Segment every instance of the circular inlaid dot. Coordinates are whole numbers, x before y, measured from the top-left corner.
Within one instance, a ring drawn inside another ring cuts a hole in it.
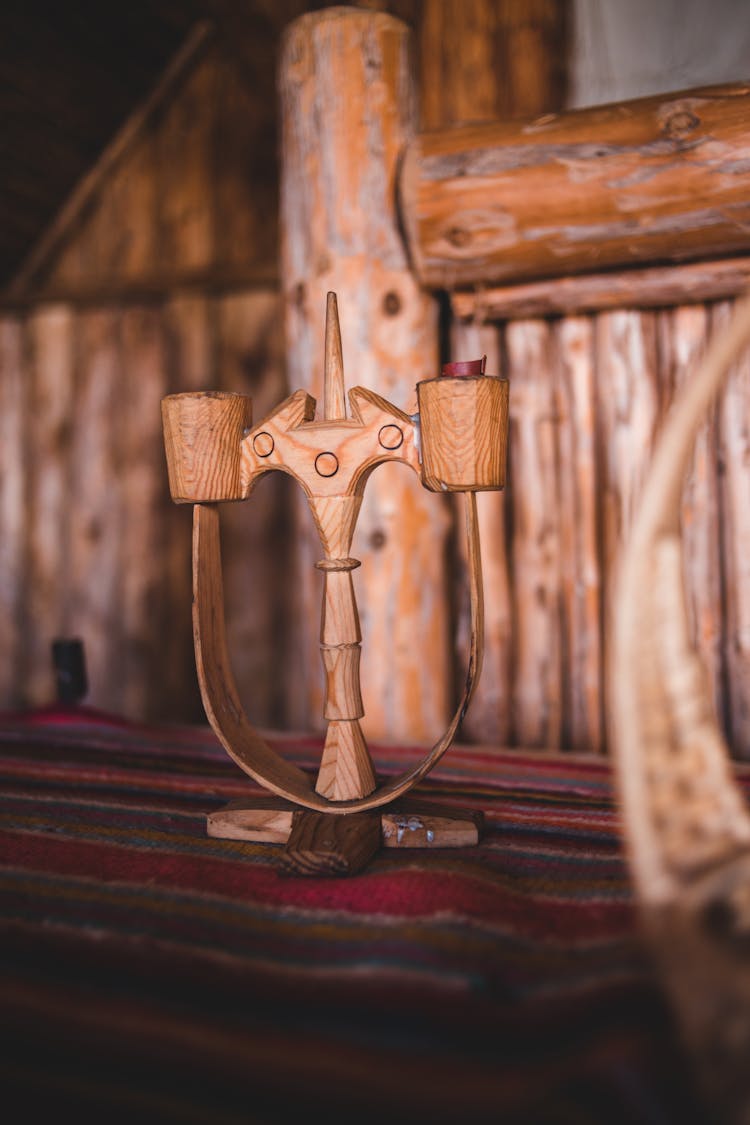
[[[262,457],[267,457],[274,451],[274,440],[271,434],[265,431],[257,433],[253,440],[253,447],[257,456]]]
[[[404,438],[403,432],[399,426],[395,424],[386,424],[380,429],[378,437],[382,447],[388,450],[394,450],[400,447],[403,442]]]
[[[318,474],[323,477],[331,477],[337,473],[339,466],[338,458],[331,452],[326,451],[318,454],[315,460],[315,468]]]

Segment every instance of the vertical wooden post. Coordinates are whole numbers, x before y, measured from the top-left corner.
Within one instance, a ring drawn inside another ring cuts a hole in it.
[[[26,523],[24,507],[25,457],[25,440],[24,425],[28,410],[23,351],[23,331],[20,319],[5,316],[0,319],[0,648],[4,654],[0,667],[0,698],[3,706],[18,707],[22,701],[22,685],[21,664],[24,632],[21,619],[24,591],[24,530]]]
[[[416,126],[407,25],[382,12],[335,7],[306,14],[291,24],[283,38],[279,77],[282,117],[281,215],[282,274],[290,389],[307,388],[323,406],[324,323],[327,292],[337,292],[345,363],[351,382],[372,389],[410,413],[416,408],[415,383],[438,372],[436,303],[418,288],[407,261],[397,222],[394,181],[399,153]],[[364,728],[369,737],[430,740],[445,722],[449,704],[448,606],[442,568],[449,515],[444,498],[429,495],[399,466],[387,466],[374,473],[366,492],[353,549],[364,564],[355,577],[364,640],[363,661]],[[298,667],[289,678],[291,691],[301,697],[304,708],[289,708],[295,722],[319,726],[322,712],[316,624],[320,582],[313,568],[318,548],[306,509],[301,523],[298,586],[300,597],[296,612]]]
[[[562,107],[565,81],[564,48],[566,5],[562,0],[465,0],[461,3],[425,0],[421,29],[421,81],[422,129],[429,129],[558,110]],[[506,501],[504,493],[484,493],[477,496],[485,596],[485,667],[462,730],[473,740],[504,744],[514,736],[511,719],[512,599],[510,572],[510,543],[506,534]],[[501,326],[456,321],[451,328],[451,350],[454,359],[471,359],[488,354],[487,372],[501,375]],[[553,735],[558,726],[558,719],[533,732],[524,718],[525,706],[516,707],[522,730],[533,743]],[[467,608],[463,599],[457,609],[459,668],[468,644]],[[532,350],[538,326],[529,321],[528,328],[514,327],[515,338],[528,331]],[[544,706],[559,716],[559,701],[546,701]],[[519,465],[518,488],[524,488],[523,467]],[[523,615],[517,626],[529,627],[530,621]]]
[[[721,508],[721,557],[724,594],[724,618],[722,624],[723,661],[726,680],[726,715],[732,750],[736,757],[750,760],[750,508],[747,503],[750,492],[750,427],[748,423],[748,403],[750,399],[750,358],[746,353],[733,366],[718,405],[720,464],[723,470],[719,477]],[[711,335],[725,331],[732,314],[732,304],[723,302],[713,308],[711,315]]]

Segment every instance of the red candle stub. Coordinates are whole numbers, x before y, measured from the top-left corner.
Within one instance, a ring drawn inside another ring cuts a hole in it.
[[[485,375],[486,355],[480,359],[469,361],[464,361],[448,363],[442,366],[441,373],[442,377],[460,377]]]

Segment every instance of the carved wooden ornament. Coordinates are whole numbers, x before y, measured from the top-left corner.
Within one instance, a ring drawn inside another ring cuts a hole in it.
[[[418,383],[420,413],[412,417],[369,390],[357,386],[348,394],[350,413],[347,417],[340,333],[335,293],[327,294],[324,417],[315,418],[315,400],[304,391],[297,391],[261,422],[252,426],[250,400],[246,396],[208,393],[167,396],[161,404],[171,493],[176,503],[194,503],[193,569],[195,654],[202,697],[208,720],[231,758],[255,780],[285,802],[326,816],[322,832],[309,821],[291,823],[285,863],[302,872],[355,870],[370,858],[372,847],[363,860],[351,839],[373,838],[369,820],[361,819],[361,833],[333,826],[330,816],[365,814],[399,799],[433,768],[451,744],[471,698],[481,667],[483,621],[479,552],[474,491],[504,487],[508,407],[508,381],[482,374],[447,376]],[[349,555],[365,485],[371,472],[384,461],[398,461],[414,469],[429,490],[465,492],[471,612],[471,646],[464,692],[446,731],[417,766],[379,787],[359,722],[363,714],[359,676],[361,634],[351,575],[360,562]],[[275,470],[293,475],[306,494],[324,552],[318,566],[324,575],[321,646],[326,688],[324,715],[329,722],[317,781],[276,754],[246,719],[232,677],[226,643],[219,538],[219,502],[247,499],[262,474]],[[400,843],[477,842],[476,820],[468,815],[469,837],[442,829],[446,810],[438,811],[432,829],[419,817],[421,831],[396,834]],[[210,833],[253,839],[253,815],[235,805],[209,819]],[[258,832],[267,831],[268,804],[259,811]],[[338,835],[341,854],[324,840]]]

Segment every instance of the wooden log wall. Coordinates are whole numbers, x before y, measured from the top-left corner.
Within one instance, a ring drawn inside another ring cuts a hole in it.
[[[57,635],[82,635],[89,659],[90,703],[137,717],[201,719],[190,634],[189,513],[168,500],[157,403],[164,392],[217,388],[249,392],[257,419],[301,380],[287,376],[276,265],[275,201],[269,203],[268,222],[257,219],[263,172],[257,163],[258,110],[247,88],[210,42],[201,40],[99,167],[29,262],[0,317],[0,636],[7,657],[0,667],[0,707],[44,703],[54,695],[49,643]],[[461,736],[498,744],[593,750],[604,749],[604,642],[613,575],[658,426],[710,333],[719,330],[730,310],[726,297],[746,282],[748,260],[737,257],[724,262],[645,267],[629,274],[559,279],[553,287],[535,282],[452,293],[454,359],[488,355],[488,369],[511,379],[511,434],[507,493],[481,498],[487,593],[487,656],[481,684]],[[736,755],[750,756],[750,525],[747,518],[750,367],[740,364],[698,443],[682,503],[692,624],[711,677],[716,706]],[[315,725],[320,707],[296,708],[300,683],[279,673],[289,664],[292,495],[283,477],[262,482],[252,502],[223,512],[230,646],[246,709],[262,726]],[[438,68],[456,63],[425,52],[435,28],[422,24],[422,89],[443,91],[440,106],[424,106],[434,125],[459,124],[466,110],[446,97]],[[510,114],[506,79],[493,87],[472,55],[481,101]],[[459,668],[465,619],[459,580],[445,618],[457,621]],[[491,4],[473,0],[456,16],[485,29]],[[390,731],[411,734],[408,690]],[[346,357],[351,341],[344,290],[339,291]],[[356,363],[346,371],[350,382],[374,382]],[[310,323],[320,328],[313,345],[322,347],[322,316],[310,306]],[[452,6],[436,4],[432,19],[448,20]],[[392,349],[392,315],[378,348]],[[384,392],[402,406],[403,387],[395,385]],[[365,660],[391,648],[375,640]],[[438,653],[450,676],[452,652]],[[559,90],[551,69],[546,92]],[[250,182],[244,172],[252,160],[257,173]],[[543,108],[523,101],[522,113]],[[384,585],[402,590],[393,574]],[[421,522],[410,530],[422,542]]]
[[[0,668],[0,707],[42,705],[56,694],[49,646],[56,636],[79,636],[85,642],[90,704],[135,718],[203,720],[191,645],[190,511],[173,506],[168,496],[159,404],[163,394],[194,389],[236,389],[252,394],[258,418],[286,393],[280,304],[276,287],[277,213],[275,171],[266,161],[268,122],[240,73],[205,29],[197,30],[155,93],[127,124],[34,250],[0,311],[0,636],[6,656]],[[247,705],[260,724],[282,725],[285,711],[279,649],[285,612],[282,575],[270,572],[271,558],[283,558],[289,535],[286,481],[275,480],[261,486],[253,505],[227,511],[224,528],[230,637],[239,681],[253,697]]]
[[[464,325],[460,341],[482,349],[510,379],[511,428],[505,517],[486,529],[484,541],[491,624],[483,685],[466,720],[470,737],[483,741],[595,751],[604,748],[604,646],[613,581],[622,544],[627,535],[657,433],[676,391],[693,370],[710,336],[726,323],[732,302],[709,302],[652,310],[624,309],[580,316]],[[685,580],[694,639],[710,680],[718,716],[736,756],[750,757],[748,691],[749,625],[746,498],[750,493],[748,359],[739,364],[698,439],[684,491],[681,514],[685,549]]]

